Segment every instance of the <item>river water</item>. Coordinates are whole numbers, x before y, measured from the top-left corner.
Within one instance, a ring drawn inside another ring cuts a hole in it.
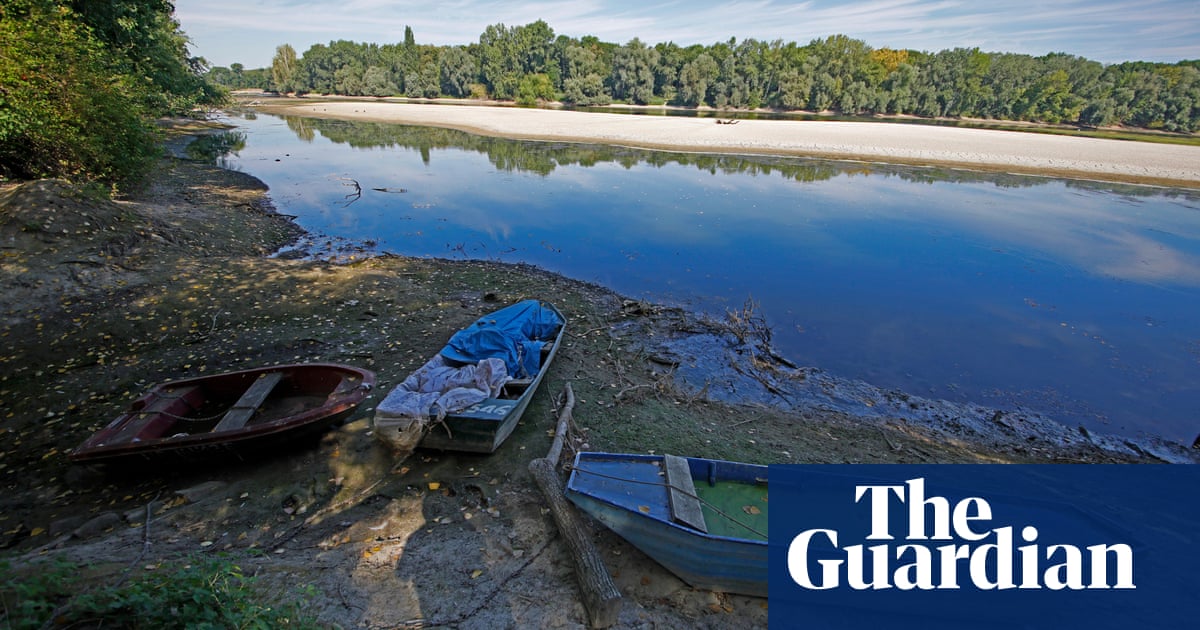
[[[232,118],[238,130],[223,140],[234,149],[222,162],[266,181],[276,206],[335,250],[349,243],[406,255],[524,262],[613,288],[621,293],[719,313],[753,300],[772,326],[779,351],[799,363],[922,396],[1039,412],[1065,423],[1122,435],[1156,435],[1190,444],[1200,429],[1200,194],[1183,190],[815,159],[687,154],[577,144],[512,141],[432,128],[259,115]]]

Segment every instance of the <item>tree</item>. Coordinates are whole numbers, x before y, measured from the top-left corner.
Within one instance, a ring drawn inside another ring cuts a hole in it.
[[[503,99],[515,99],[521,76],[542,73],[557,75],[558,71],[550,58],[550,52],[553,48],[553,32],[544,21],[539,20],[529,25],[509,28],[502,24],[489,25],[480,37],[481,69],[482,78],[491,90],[494,98]]]
[[[361,79],[362,89],[361,94],[367,96],[383,97],[395,95],[399,93],[399,89],[391,79],[391,75],[385,68],[378,66],[370,66],[364,72]]]
[[[984,99],[983,79],[990,63],[990,57],[976,49],[957,48],[936,53],[922,67],[921,80],[927,90],[922,90],[918,113],[931,116],[965,116],[978,115],[978,106]]]
[[[891,114],[913,113],[916,108],[916,99],[913,91],[918,72],[915,66],[908,63],[901,63],[884,81],[881,86],[882,111]]]
[[[469,96],[472,83],[476,82],[478,75],[478,70],[475,60],[464,47],[457,46],[443,49],[440,59],[440,83],[441,91],[449,96],[461,98]]]
[[[767,105],[787,109],[833,110],[854,114],[890,113],[929,116],[970,116],[1096,125],[1117,123],[1178,132],[1196,131],[1200,123],[1200,60],[1168,64],[1133,62],[1106,67],[1094,61],[1058,52],[1036,58],[1028,55],[980,52],[976,47],[931,52],[875,48],[845,35],[833,35],[801,46],[793,42],[730,39],[710,45],[679,46],[669,42],[648,46],[636,38],[621,46],[588,35],[578,39],[556,35],[543,20],[521,26],[489,25],[475,44],[439,47],[418,45],[410,27],[405,28],[403,42],[380,47],[343,41],[314,46],[295,64],[292,87],[299,91],[376,95],[398,93],[421,97],[442,96],[511,99],[527,103],[556,97],[575,105],[609,104],[614,98],[634,103],[670,102],[682,105],[751,108]],[[269,82],[257,70],[212,68],[211,79],[232,88],[281,83],[274,62]],[[157,6],[162,0],[123,0],[114,6]],[[51,3],[55,0],[9,0],[10,4]]]
[[[564,81],[562,100],[567,103],[586,106],[591,105],[606,105],[611,103],[611,98],[605,88],[602,78],[596,74],[590,74],[584,77],[575,77],[569,78]]]
[[[779,87],[776,99],[778,105],[786,109],[800,110],[808,108],[808,99],[812,89],[812,82],[810,76],[795,69],[788,69],[783,72],[779,80]]]
[[[222,95],[203,79],[202,73],[206,70],[204,60],[189,56],[186,36],[173,16],[174,6],[170,0],[110,0],[102,3],[92,0],[72,0],[60,3],[49,0],[16,0],[8,3],[14,6],[26,4],[61,5],[90,30],[90,34],[104,49],[123,76],[132,81],[144,84],[138,91],[152,112],[160,115],[185,114],[197,105],[210,106],[220,102]]]
[[[481,70],[481,78],[488,87],[494,98],[509,99],[514,97],[519,79],[518,72],[521,66],[520,53],[514,32],[503,24],[488,25],[480,36]]]
[[[635,38],[625,46],[618,48],[614,56],[611,78],[612,94],[615,99],[631,101],[638,104],[648,104],[653,97],[655,81],[654,68],[658,62],[658,54],[656,50],[646,47],[639,39]]]
[[[438,48],[433,46],[420,46],[418,50],[418,58],[416,71],[406,76],[405,94],[410,97],[419,98],[434,98],[440,95],[440,53]]]
[[[115,185],[133,184],[148,171],[159,153],[158,137],[150,118],[159,111],[149,107],[160,101],[148,93],[151,82],[124,74],[129,65],[122,52],[109,50],[75,14],[48,0],[10,0],[0,6],[0,112],[0,175],[7,178],[63,177],[97,181]]]
[[[295,91],[295,80],[298,67],[298,62],[295,50],[288,44],[277,46],[275,55],[272,61],[271,74],[272,84],[277,92],[284,93]]]
[[[680,73],[679,88],[679,99],[683,105],[698,106],[706,103],[710,84],[716,80],[719,73],[719,68],[715,60],[706,53],[702,53],[697,57],[684,65]]]
[[[517,102],[522,105],[531,106],[536,104],[540,101],[553,101],[555,96],[553,84],[548,75],[539,73],[527,75],[522,79],[518,88],[518,95]]]

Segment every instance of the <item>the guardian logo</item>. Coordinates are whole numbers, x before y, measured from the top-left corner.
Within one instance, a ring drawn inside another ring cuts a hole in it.
[[[968,497],[952,504],[946,497],[926,495],[924,478],[914,478],[901,485],[855,485],[854,503],[870,511],[869,532],[840,532],[834,529],[807,529],[794,537],[787,548],[787,570],[793,582],[806,590],[825,590],[846,587],[856,590],[950,590],[971,587],[982,590],[1081,590],[1136,589],[1133,579],[1134,552],[1128,544],[1099,542],[1082,548],[1076,545],[1039,541],[1038,523],[1006,524],[994,524],[991,504],[981,497]],[[907,529],[899,542],[893,524],[905,521],[899,510],[907,510]],[[839,539],[856,538],[880,543],[839,546]]]

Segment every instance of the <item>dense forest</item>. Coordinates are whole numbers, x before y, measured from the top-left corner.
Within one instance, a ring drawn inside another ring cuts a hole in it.
[[[682,47],[669,42],[650,46],[635,38],[624,45],[555,35],[551,27],[541,20],[522,26],[489,25],[476,43],[464,46],[418,45],[409,27],[401,43],[383,45],[338,41],[312,46],[299,57],[290,45],[279,46],[270,68],[214,67],[207,76],[229,88],[256,88],[284,92],[371,96],[491,98],[531,105],[544,100],[580,106],[620,103],[744,109],[830,111],[849,115],[904,114],[926,117],[961,117],[1103,126],[1118,125],[1187,133],[1200,131],[1200,59],[1171,64],[1132,62],[1110,65],[1063,53],[1035,56],[958,48],[931,53],[912,50],[874,49],[862,41],[839,34],[805,44],[748,40]]]
[[[204,60],[188,56],[186,36],[174,18],[174,5],[167,0],[0,0],[0,177],[18,179],[61,177],[93,181],[113,186],[133,184],[151,168],[161,148],[155,121],[158,117],[191,113],[196,107],[210,107],[222,102],[225,93],[204,78]]]

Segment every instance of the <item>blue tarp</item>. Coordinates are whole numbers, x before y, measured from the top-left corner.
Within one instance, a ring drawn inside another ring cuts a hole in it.
[[[515,378],[531,378],[537,374],[540,366],[540,351],[545,342],[553,340],[564,322],[556,311],[537,300],[525,300],[482,317],[469,327],[454,334],[440,354],[447,359],[463,363],[474,363],[487,358],[499,358],[505,362],[509,374]]]

